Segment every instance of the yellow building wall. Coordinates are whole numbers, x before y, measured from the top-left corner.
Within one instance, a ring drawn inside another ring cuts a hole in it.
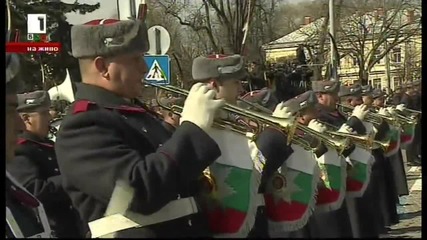
[[[266,50],[266,61],[272,63],[276,63],[276,62],[280,61],[281,58],[295,58],[296,56],[296,52],[297,48],[295,47],[290,47],[288,48],[284,48],[276,49]]]

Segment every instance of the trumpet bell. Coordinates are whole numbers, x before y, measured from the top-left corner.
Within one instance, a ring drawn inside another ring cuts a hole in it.
[[[74,92],[73,88],[72,83],[68,69],[66,69],[66,77],[64,81],[64,82],[57,86],[55,86],[48,90],[49,95],[51,100],[65,100],[71,103],[74,102]]]
[[[367,135],[359,135],[347,133],[335,132],[329,132],[328,130],[328,134],[331,136],[338,136],[343,138],[347,138],[350,142],[364,149],[365,149],[369,150],[373,148],[375,134],[373,131],[371,134]]]
[[[389,149],[390,143],[390,139],[388,139],[386,140],[381,141],[375,140],[373,143],[373,147],[376,148],[380,148],[384,151],[387,151],[388,147]]]

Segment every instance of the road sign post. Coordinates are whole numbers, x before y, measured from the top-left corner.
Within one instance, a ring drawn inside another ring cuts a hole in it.
[[[164,27],[160,26],[156,26],[150,27],[148,30],[148,39],[150,44],[150,48],[147,53],[150,55],[165,55],[169,49],[171,41],[169,33]]]

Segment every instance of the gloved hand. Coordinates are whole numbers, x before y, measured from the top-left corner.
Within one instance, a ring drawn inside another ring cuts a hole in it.
[[[344,123],[340,128],[338,131],[338,132],[345,133],[353,133],[354,131],[351,127]]]
[[[390,113],[388,114],[394,115],[395,113],[395,109],[392,107],[387,107],[386,110]]]
[[[280,102],[276,107],[273,113],[272,114],[273,117],[282,118],[286,118],[286,119],[290,118],[294,118],[295,113],[295,109],[291,109],[293,108],[291,107],[284,106],[284,102]]]
[[[385,116],[390,116],[391,115],[388,110],[389,109],[384,108],[380,108],[378,112],[378,114]]]
[[[314,119],[309,122],[308,127],[316,131],[321,133],[326,131],[327,129],[327,127],[323,124],[319,122]]]
[[[201,83],[196,83],[191,89],[185,101],[182,113],[181,112],[180,124],[185,121],[188,121],[193,123],[205,131],[209,130],[213,123],[216,111],[225,104],[225,100],[215,100],[215,91],[210,89],[205,85]]]
[[[286,127],[290,126],[290,125],[294,124],[295,120],[295,109],[294,109],[291,107],[284,106],[284,103],[282,102],[277,105],[273,113],[272,112],[272,116],[277,118],[281,118],[283,120],[277,120],[279,121],[281,126]]]
[[[396,106],[396,110],[403,111],[406,109],[405,104],[400,104]]]
[[[363,120],[366,115],[368,112],[369,111],[366,105],[362,104],[363,105],[359,105],[355,107],[352,113],[352,116],[354,116],[358,118],[359,120]]]

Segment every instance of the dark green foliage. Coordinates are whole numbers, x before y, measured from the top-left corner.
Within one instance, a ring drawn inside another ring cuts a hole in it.
[[[81,4],[76,1],[73,3],[69,4],[58,1],[46,0],[10,0],[12,20],[12,28],[14,33],[17,28],[20,34],[20,41],[27,41],[27,22],[26,18],[27,14],[36,13],[43,13],[47,14],[47,27],[51,42],[62,42],[62,52],[58,54],[30,54],[24,55],[22,60],[23,66],[23,75],[27,90],[48,89],[56,84],[60,84],[65,78],[65,69],[75,67],[77,62],[70,54],[71,50],[70,37],[70,32],[71,26],[66,20],[65,14],[72,12],[76,12],[80,14],[84,14],[92,12],[100,7],[99,3],[94,5],[86,4]],[[40,60],[40,58],[43,64],[45,73],[45,82],[43,87]],[[11,36],[12,41],[16,36]]]

